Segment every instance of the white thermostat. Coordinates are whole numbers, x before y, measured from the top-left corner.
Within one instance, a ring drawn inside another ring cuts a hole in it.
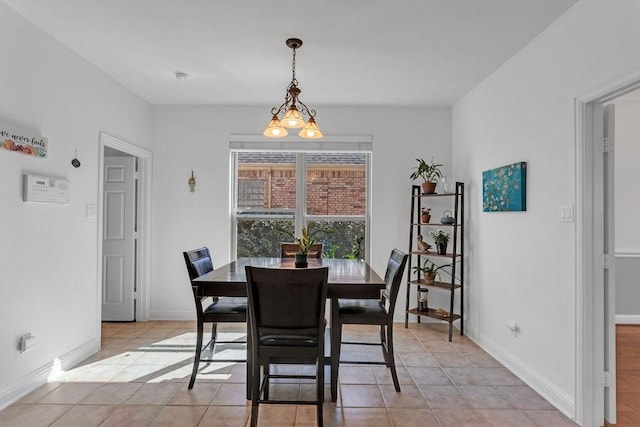
[[[55,178],[38,176],[25,174],[23,182],[23,201],[28,202],[68,203],[69,203],[70,187],[70,182],[68,181]]]

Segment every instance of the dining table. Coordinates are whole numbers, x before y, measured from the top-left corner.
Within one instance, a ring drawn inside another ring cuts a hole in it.
[[[308,268],[328,267],[328,293],[327,297],[331,302],[331,318],[336,320],[337,314],[332,312],[337,309],[337,299],[379,299],[381,290],[386,286],[385,282],[370,266],[366,261],[355,259],[308,258]],[[295,258],[247,257],[238,259],[213,270],[191,281],[198,295],[202,297],[247,297],[245,266],[269,268],[291,269],[295,268]],[[250,351],[247,350],[247,399],[250,398],[251,374],[250,369]],[[338,362],[340,355],[328,346],[329,356],[325,358],[324,363],[329,366],[334,359]],[[331,390],[332,400],[336,401],[337,389],[337,379],[331,375]],[[337,327],[330,327],[329,334],[337,333]],[[248,349],[251,345],[251,336],[247,333]]]

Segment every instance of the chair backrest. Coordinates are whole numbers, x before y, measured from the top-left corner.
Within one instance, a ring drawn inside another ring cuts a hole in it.
[[[382,293],[381,301],[384,305],[385,300],[389,302],[388,314],[392,319],[397,298],[403,275],[408,259],[408,255],[402,252],[397,249],[393,249],[389,258],[385,275],[385,280],[386,286]]]
[[[299,249],[299,245],[297,243],[289,242],[282,242],[281,245],[281,258],[293,258]],[[323,244],[321,243],[313,243],[306,257],[311,258],[321,258],[322,254]]]
[[[189,275],[191,281],[213,270],[213,265],[209,250],[207,247],[203,247],[191,251],[183,252],[183,254]]]
[[[303,335],[310,336],[318,334],[323,330],[327,292],[328,268],[290,269],[274,269],[245,266],[250,322],[254,335],[258,337],[265,335]]]

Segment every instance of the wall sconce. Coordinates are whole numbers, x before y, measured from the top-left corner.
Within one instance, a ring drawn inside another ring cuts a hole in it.
[[[192,170],[191,176],[188,181],[189,189],[190,187],[190,192],[195,192],[195,188],[196,182],[195,177],[193,172]]]

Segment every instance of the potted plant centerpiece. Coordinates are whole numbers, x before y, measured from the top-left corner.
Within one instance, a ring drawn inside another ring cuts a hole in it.
[[[412,268],[416,273],[419,280],[421,272],[423,274],[424,282],[425,284],[429,285],[433,284],[438,276],[438,270],[442,268],[447,266],[447,264],[438,266],[426,258],[423,266],[418,265]]]
[[[444,232],[441,229],[436,231],[430,231],[429,233],[433,239],[436,245],[437,249],[437,253],[440,255],[446,255],[448,242],[450,237],[448,233]]]
[[[423,194],[431,194],[435,193],[436,183],[436,179],[442,177],[442,173],[440,169],[443,165],[441,164],[435,164],[432,159],[430,164],[421,158],[416,159],[418,166],[413,168],[414,170],[410,177],[413,181],[421,177],[424,181],[422,184]]]
[[[286,235],[298,244],[298,251],[295,256],[295,268],[305,268],[308,266],[307,255],[312,246],[316,241],[315,237],[320,233],[330,234],[330,231],[322,228],[322,227],[316,229],[312,231],[311,223],[309,223],[301,228],[301,236],[297,237],[289,231],[279,227],[276,227],[276,229]]]

